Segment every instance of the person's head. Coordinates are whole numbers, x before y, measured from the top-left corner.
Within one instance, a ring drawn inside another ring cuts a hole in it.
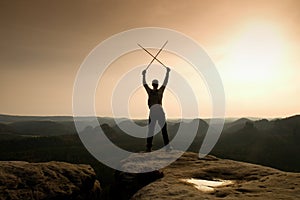
[[[157,89],[159,84],[157,83],[159,83],[157,79],[155,79],[152,81],[152,85],[154,89]]]

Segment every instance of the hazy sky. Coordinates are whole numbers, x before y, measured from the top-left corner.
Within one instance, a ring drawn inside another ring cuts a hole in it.
[[[231,117],[247,116],[264,117],[282,117],[300,113],[300,65],[300,1],[282,0],[235,1],[227,0],[188,0],[184,1],[172,0],[149,1],[135,0],[102,1],[90,0],[0,0],[0,113],[7,114],[34,115],[72,115],[72,96],[73,86],[77,71],[84,59],[91,50],[102,41],[112,35],[132,28],[152,26],[174,29],[195,39],[207,52],[214,61],[223,81],[226,97],[226,116]],[[146,96],[142,88],[136,92],[129,107],[133,117],[147,117]],[[169,117],[177,117],[178,109],[175,98],[168,90],[164,102]],[[199,98],[203,98],[200,103],[200,117],[208,117],[210,113],[209,99],[197,93]],[[103,116],[111,115],[110,110],[102,106],[110,103],[108,98],[97,108],[97,114]],[[107,73],[106,79],[116,79],[113,74],[121,75],[122,71],[113,66],[111,73]],[[100,92],[101,96],[110,97],[111,87],[107,87]],[[151,59],[141,51],[141,58],[147,64]],[[129,55],[127,59],[135,57]]]

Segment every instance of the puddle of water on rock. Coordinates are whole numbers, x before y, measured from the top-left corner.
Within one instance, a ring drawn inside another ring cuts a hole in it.
[[[182,181],[193,184],[194,186],[194,187],[203,192],[214,192],[216,187],[220,187],[230,185],[231,185],[235,182],[228,180],[209,180],[197,179],[191,178],[189,179],[181,179],[181,181]]]

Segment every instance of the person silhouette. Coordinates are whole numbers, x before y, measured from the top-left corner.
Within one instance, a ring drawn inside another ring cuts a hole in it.
[[[152,82],[153,89],[150,88],[146,82],[146,70],[142,70],[143,80],[143,85],[148,95],[148,106],[150,110],[149,118],[149,122],[147,140],[146,151],[150,153],[152,149],[152,145],[153,137],[156,123],[157,121],[161,129],[164,143],[167,152],[172,150],[172,148],[169,144],[169,139],[167,131],[167,126],[166,119],[164,111],[162,107],[162,100],[164,91],[168,82],[169,76],[170,68],[166,67],[167,70],[165,78],[163,83],[161,87],[159,88],[158,89],[159,84],[158,80],[154,79]]]

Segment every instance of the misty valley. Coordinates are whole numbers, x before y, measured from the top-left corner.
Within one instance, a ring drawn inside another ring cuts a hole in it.
[[[0,115],[0,159],[4,161],[15,160],[34,162],[61,161],[72,163],[80,163],[89,164],[94,168],[102,186],[107,187],[113,182],[114,170],[97,161],[85,148],[80,140],[75,128],[72,117],[31,117]],[[245,118],[237,119],[230,119],[226,120],[221,136],[210,154],[218,157],[268,166],[285,171],[294,172],[300,172],[300,160],[297,159],[300,153],[300,116],[293,116],[288,118],[278,119],[249,119]],[[126,134],[120,129],[112,118],[99,117],[99,121],[102,129],[110,140],[119,147],[132,152],[140,152],[145,150],[145,139],[132,137]],[[193,120],[199,120],[199,127],[195,139],[187,151],[198,153],[200,147],[208,127],[209,120],[195,119]],[[168,120],[168,128],[171,140],[178,130],[179,120]],[[163,146],[161,133],[154,136],[154,150],[163,147]],[[86,127],[82,132],[98,132],[100,127]],[[143,126],[147,125],[147,120],[135,120],[137,124]],[[129,119],[124,119],[121,123],[127,123]],[[182,123],[189,123],[188,120]]]

